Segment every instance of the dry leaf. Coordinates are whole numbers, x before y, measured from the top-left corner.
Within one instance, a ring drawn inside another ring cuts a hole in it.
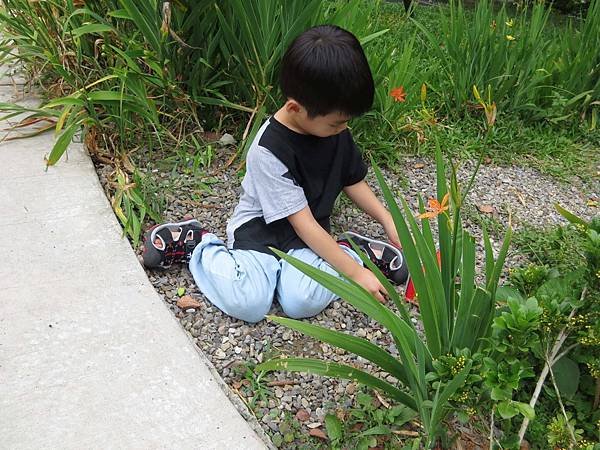
[[[586,203],[588,207],[598,207],[598,201],[592,199],[588,199]]]
[[[494,213],[494,207],[491,205],[478,205],[477,207],[479,211],[483,213],[490,214]]]
[[[351,432],[357,432],[362,430],[364,426],[364,424],[360,422],[358,422],[354,424],[350,429]]]
[[[324,433],[322,429],[318,428],[314,428],[316,429],[312,429],[309,431],[309,435],[315,437],[325,440],[327,440],[328,439],[326,434]]]
[[[189,309],[193,309],[198,308],[201,306],[199,302],[188,295],[185,295],[178,299],[178,300],[176,304],[177,306],[178,307],[184,311]]]
[[[414,169],[421,169],[425,167],[425,164],[423,163],[417,163],[413,165]]]
[[[484,159],[484,164],[488,165],[492,163],[492,159],[488,156],[487,155]]]
[[[310,419],[310,414],[305,409],[301,409],[299,410],[298,410],[295,416],[297,420],[301,421],[299,422],[304,422]]]
[[[241,388],[242,384],[240,381],[235,381],[234,383],[233,381],[232,387],[237,390],[239,390]]]

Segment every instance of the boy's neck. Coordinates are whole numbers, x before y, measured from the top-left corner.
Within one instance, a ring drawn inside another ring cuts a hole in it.
[[[285,105],[274,114],[274,118],[279,122],[291,130],[300,134],[309,134],[294,120],[294,116],[286,111]]]

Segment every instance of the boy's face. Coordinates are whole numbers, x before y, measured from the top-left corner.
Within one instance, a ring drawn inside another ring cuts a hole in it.
[[[304,108],[301,114],[298,118],[298,125],[302,127],[308,134],[320,137],[328,137],[338,134],[347,128],[347,125],[350,117],[338,112],[333,112],[326,115],[321,115],[310,118]]]
[[[324,115],[320,115],[313,117],[309,116],[306,109],[301,105],[293,100],[288,100],[285,108],[293,117],[294,124],[302,133],[320,137],[328,137],[338,134],[347,128],[348,121],[351,117],[338,112],[334,112]]]

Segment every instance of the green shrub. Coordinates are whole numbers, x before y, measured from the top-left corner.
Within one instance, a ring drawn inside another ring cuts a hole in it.
[[[484,243],[486,257],[484,286],[475,284],[475,241],[462,227],[460,209],[471,186],[472,178],[464,191],[460,189],[454,176],[449,188],[445,178],[445,166],[438,148],[437,159],[437,197],[438,205],[433,213],[426,213],[422,201],[420,206],[422,222],[418,224],[406,202],[399,208],[378,169],[376,174],[395,222],[419,303],[425,337],[420,335],[413,324],[403,301],[388,281],[366,256],[362,255],[363,261],[379,278],[399,312],[399,315],[380,303],[359,285],[348,279],[344,281],[278,251],[278,255],[387,328],[392,336],[399,354],[398,358],[366,340],[303,322],[281,317],[270,317],[272,320],[365,358],[397,379],[398,383],[390,383],[351,366],[313,359],[291,358],[275,359],[257,366],[257,370],[275,370],[304,371],[324,375],[350,379],[382,391],[387,395],[417,412],[424,428],[427,449],[445,437],[444,419],[451,412],[450,399],[468,381],[474,360],[471,356],[486,345],[494,315],[496,290],[511,236],[508,230],[497,259],[494,259],[490,241],[485,234]],[[436,216],[438,221],[439,263],[429,218]],[[444,372],[438,361],[449,355],[456,360],[451,371]],[[460,273],[460,283],[455,282]]]

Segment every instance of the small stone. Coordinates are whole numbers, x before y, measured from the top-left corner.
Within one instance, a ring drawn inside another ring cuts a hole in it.
[[[231,348],[231,344],[229,342],[225,342],[225,343],[221,345],[221,349],[224,351],[226,351],[230,349]]]
[[[351,395],[353,395],[356,391],[356,384],[354,383],[349,383],[345,390],[346,394]]]
[[[314,429],[322,426],[322,423],[318,422],[314,422],[306,425],[309,429]]]
[[[284,393],[282,389],[278,387],[276,388],[275,389],[275,395],[276,397],[281,399],[284,395]]]
[[[222,146],[235,145],[236,141],[236,140],[231,134],[227,133],[226,133],[219,139],[218,143]]]
[[[361,338],[365,338],[367,334],[365,330],[363,328],[359,328],[356,333],[356,336]]]
[[[186,311],[200,307],[200,303],[189,295],[185,295],[183,296],[177,300],[177,305],[181,310]]]
[[[219,348],[215,351],[215,357],[219,359],[225,359],[227,356],[223,350]]]

